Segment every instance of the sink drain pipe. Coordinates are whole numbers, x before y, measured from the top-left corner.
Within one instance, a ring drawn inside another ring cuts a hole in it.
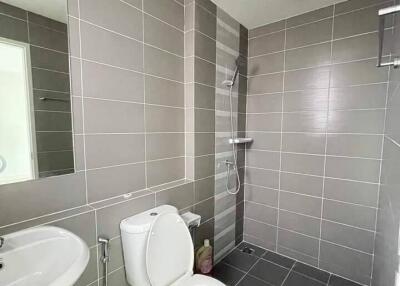
[[[102,246],[102,255],[100,259],[104,266],[104,273],[103,286],[108,286],[108,264],[110,260],[109,252],[110,248],[109,239],[103,237],[99,237],[98,240],[98,241]]]

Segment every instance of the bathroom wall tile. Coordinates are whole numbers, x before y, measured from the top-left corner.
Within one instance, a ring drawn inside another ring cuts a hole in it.
[[[27,42],[28,37],[27,22],[20,19],[13,18],[5,15],[0,15],[0,21],[1,25],[0,32],[0,36],[2,37],[11,39],[24,42]]]
[[[195,109],[195,128],[196,132],[214,132],[216,127],[215,118],[215,113],[213,110],[199,109]]]
[[[167,189],[156,193],[156,206],[168,204],[174,206],[180,210],[190,206],[194,204],[194,183],[189,183],[176,187]]]
[[[319,238],[320,230],[320,219],[315,218],[283,210],[279,210],[279,227],[282,228],[317,238]]]
[[[194,32],[194,37],[195,45],[194,49],[196,56],[197,56],[210,62],[215,63],[216,59],[216,42],[208,37],[197,31]]]
[[[34,67],[63,72],[69,72],[69,68],[68,55],[54,51],[49,50],[37,47],[32,46],[30,47],[31,59],[31,66]]]
[[[65,33],[67,32],[67,26],[63,23],[43,16],[29,11],[27,11],[27,16],[28,22],[37,24],[50,29],[53,30]]]
[[[277,133],[259,132],[246,131],[246,137],[248,137],[253,138],[253,142],[248,147],[248,149],[266,150],[273,151],[280,151],[281,134]]]
[[[109,0],[89,0],[80,2],[80,18],[100,26],[127,36],[140,40],[142,40],[143,20],[141,11],[121,1]],[[111,15],[110,11],[114,11]]]
[[[79,20],[75,18],[69,17],[68,18],[68,30],[69,50],[70,56],[79,57],[80,57],[80,42],[81,44],[80,37],[80,33]],[[73,77],[76,75],[72,74],[70,75]]]
[[[259,169],[247,167],[245,170],[245,183],[248,184],[264,187],[278,189],[279,173],[280,172],[276,171]]]
[[[337,4],[335,8],[335,14],[341,14],[347,12],[348,12],[373,5],[375,5],[383,2],[387,2],[387,0],[351,0],[353,1],[342,2]]]
[[[302,214],[316,217],[320,217],[321,213],[321,209],[322,199],[313,197],[282,191],[280,193],[280,203],[279,208],[281,209],[290,211]]]
[[[78,59],[70,57],[70,82],[71,80],[70,87],[71,88],[70,92],[72,96],[81,96],[82,94],[82,78],[81,61],[82,60]]]
[[[197,84],[194,84],[194,107],[198,108],[213,109],[215,108],[216,104],[216,95],[215,88],[212,87],[199,84],[195,83]]]
[[[366,60],[348,63],[340,64],[333,65],[332,69],[331,80],[331,87],[342,87],[351,85],[355,85],[386,82],[388,78],[387,68],[376,69],[376,59]]]
[[[282,151],[291,152],[301,153],[318,154],[325,154],[325,134],[299,133],[282,133]]]
[[[332,155],[345,156],[349,156],[380,159],[381,154],[382,144],[382,136],[376,135],[364,135],[342,134],[328,134],[327,145],[327,154]]]
[[[116,237],[120,235],[119,225],[122,219],[132,216],[149,209],[153,208],[155,205],[155,194],[150,194],[148,195],[126,201],[118,204],[107,206],[97,210],[97,220],[98,234],[99,236]]]
[[[217,27],[216,22],[216,16],[211,13],[207,10],[201,7],[197,6],[195,10],[195,29],[208,36],[214,39],[216,39],[216,31]]]
[[[383,83],[384,84],[374,84],[362,86],[358,86],[341,88],[334,88],[330,89],[329,104],[329,109],[332,110],[357,109],[378,108],[385,108],[386,100],[386,96],[387,84]]]
[[[195,9],[196,5],[192,2],[193,3],[189,3],[185,6],[184,25],[184,31],[186,32],[194,29],[195,17]]]
[[[331,40],[332,19],[327,19],[321,21],[294,28],[287,30],[286,41],[286,48],[291,49],[289,48],[294,48],[308,45]]]
[[[275,53],[256,57],[252,58],[249,59],[248,68],[248,75],[251,76],[272,73],[277,72],[281,72],[284,68],[284,53],[282,52],[278,52],[280,53]]]
[[[184,120],[183,122],[184,114],[184,109],[159,106],[146,105],[145,110],[146,108],[145,116],[146,114],[146,132],[184,132]]]
[[[383,130],[384,122],[384,110],[356,110],[352,111],[335,111],[329,112],[328,127],[328,132],[337,133],[355,133],[378,134],[382,134]]]
[[[326,112],[301,112],[297,113],[283,113],[283,131],[286,132],[325,132],[327,123]]]
[[[314,45],[302,48],[292,50],[288,50],[285,55],[286,56],[285,61],[285,70],[288,70],[304,68],[326,65],[330,64],[331,50],[331,43],[324,43],[322,44]]]
[[[284,49],[285,33],[284,31],[280,31],[282,32],[278,32],[262,36],[255,38],[249,39],[249,57],[252,57],[265,54],[281,51]]]
[[[195,133],[194,137],[195,143],[195,156],[198,156],[212,154],[215,152],[215,133]]]
[[[201,179],[194,182],[195,201],[196,203],[210,198],[214,196],[215,182],[215,178],[213,175],[212,177]]]
[[[214,212],[216,202],[214,198],[210,198],[206,200],[195,205],[193,211],[201,216],[202,221],[207,221],[213,218],[215,214],[215,210]]]
[[[146,101],[147,103],[154,104],[179,107],[184,107],[184,88],[183,84],[173,81],[163,79],[147,75],[146,74],[145,78],[146,84],[145,83]]]
[[[36,111],[35,114],[35,123],[36,123],[35,127],[37,132],[44,131],[71,131],[71,114],[69,113],[51,112],[46,112]]]
[[[144,49],[144,61],[145,63],[144,68],[145,72],[150,74],[156,76],[180,82],[183,82],[184,78],[184,63],[183,58],[146,45]]]
[[[108,273],[111,273],[123,266],[124,266],[122,244],[121,237],[116,237],[112,239],[111,239],[109,244],[110,250],[110,258],[112,254],[112,260],[111,257],[108,266]],[[104,277],[104,265],[99,258],[98,262],[98,266],[99,272],[100,277]],[[101,254],[102,252],[102,246],[98,244],[98,253]]]
[[[302,70],[289,71],[285,73],[285,91],[294,91],[310,89],[323,88],[328,88],[329,82],[330,68],[326,67],[321,67],[319,68],[313,68]]]
[[[372,261],[372,256],[359,252],[354,251],[350,249],[342,247],[323,241],[321,241],[320,266],[323,269],[328,271],[333,272],[345,277],[365,284],[369,284]]]
[[[247,130],[250,131],[260,131],[279,132],[281,129],[281,115],[276,113],[271,113],[267,114],[248,114],[247,117]]]
[[[147,182],[148,186],[153,186],[163,184],[169,182],[178,180],[184,178],[185,174],[185,162],[184,157],[178,157],[180,158],[166,159],[155,161],[147,162]]]
[[[139,42],[102,29],[89,24],[85,22],[81,22],[80,26],[81,30],[82,46],[82,58],[119,67],[138,71],[142,71],[143,67],[143,45]]]
[[[282,93],[271,93],[273,94],[268,94],[256,95],[248,96],[246,100],[247,100],[246,105],[247,103],[247,113],[261,113],[274,112],[278,112],[282,110]]]
[[[58,73],[46,70],[34,68],[32,70],[32,82],[33,88],[37,89],[54,90],[52,91],[68,92],[70,91],[69,78],[68,74],[62,73]]]
[[[321,238],[325,240],[330,242],[348,247],[368,253],[373,253],[374,245],[374,232],[362,230],[357,228],[353,228],[348,226],[327,221],[323,220],[321,226]]]
[[[316,239],[296,233],[287,230],[279,229],[278,234],[278,242],[279,246],[282,246],[286,248],[291,249],[297,252],[299,252],[308,256],[314,257],[318,257],[318,249],[319,243],[318,239]]]
[[[144,14],[144,42],[175,54],[182,56],[184,55],[184,35],[182,31],[167,25],[166,24],[151,16]]]
[[[27,15],[26,11],[17,7],[2,2],[0,5],[0,13],[7,15],[23,20],[27,21]]]
[[[295,26],[302,25],[308,23],[313,22],[333,16],[333,6],[330,6],[323,8],[306,13],[302,14],[298,16],[290,17],[292,18],[287,19],[287,28],[289,28]]]
[[[126,133],[143,132],[144,128],[144,108],[142,104],[109,101],[90,99],[84,99],[85,119],[85,133]],[[112,121],[108,119],[112,117]]]
[[[183,133],[155,133],[151,134],[146,134],[146,160],[154,160],[166,158],[179,157],[184,155],[184,144],[185,142]],[[139,150],[135,150],[136,153]]]
[[[72,145],[73,141],[72,140],[72,133],[70,132],[38,132],[37,134],[36,132],[36,137],[37,151],[40,152],[51,151],[72,150],[73,146]]]
[[[85,286],[94,281],[97,280],[98,276],[97,261],[97,247],[92,247],[89,251],[89,261],[84,271],[80,277],[77,282],[75,282],[74,286]]]
[[[281,184],[280,186],[282,190],[303,194],[309,195],[316,196],[320,197],[322,193],[323,183],[323,178],[314,176],[305,175],[282,172],[281,175]]]
[[[194,175],[196,180],[198,179],[205,178],[211,176],[215,174],[215,156],[213,155],[207,155],[209,156],[204,156],[196,157],[195,162],[195,173]]]
[[[311,266],[318,267],[318,259],[304,254],[288,248],[278,245],[277,249],[278,253],[297,260],[307,264]]]
[[[379,184],[372,184],[334,179],[326,178],[325,181],[324,197],[330,199],[362,205],[366,206],[377,207],[378,193]]]
[[[145,163],[135,163],[137,164],[124,165],[92,170],[87,172],[87,189],[89,202],[93,202],[137,191],[145,188]]]
[[[278,207],[278,190],[257,186],[246,184],[245,187],[245,200],[248,201],[257,203],[274,207]]]
[[[279,31],[285,29],[285,20],[283,20],[274,23],[258,27],[250,30],[249,33],[249,38],[257,37],[263,35],[268,34]]]
[[[159,1],[155,0],[147,0],[143,2],[144,7],[143,8],[144,11],[156,17],[181,30],[183,30],[184,22],[184,7],[178,3],[174,1],[170,0],[164,1],[160,3]]]
[[[197,83],[204,84],[210,86],[215,86],[216,81],[215,70],[215,65],[211,63],[201,59],[197,58],[195,58],[194,63],[195,64],[194,69],[195,82]]]
[[[101,135],[88,135],[85,137],[86,151],[86,165],[88,169],[115,165],[139,162],[143,162],[145,159],[145,136],[141,134],[105,134]]]
[[[265,75],[253,77],[248,78],[248,91],[249,95],[256,94],[274,93],[281,92],[283,89],[283,73],[277,73],[275,74]]]
[[[325,219],[336,222],[370,230],[374,230],[375,224],[375,209],[373,208],[343,203],[329,200],[324,200],[323,215],[321,216]]]
[[[247,218],[271,225],[276,225],[277,223],[278,210],[276,208],[272,208],[268,206],[251,202],[245,202],[245,218]]]
[[[82,71],[84,96],[86,97],[108,99],[127,101],[142,102],[144,101],[144,82],[142,74],[131,71],[129,71],[87,61],[83,61]]]
[[[338,157],[327,157],[326,164],[326,176],[331,177],[356,180],[360,181],[376,183],[379,181],[379,177],[380,161],[376,160],[368,159],[348,158]]]
[[[246,153],[246,166],[267,169],[279,169],[280,160],[280,156],[279,152],[262,151],[254,150],[248,150]]]
[[[283,98],[283,110],[287,112],[300,111],[322,111],[327,110],[328,106],[328,89],[317,89],[313,90],[295,91],[289,92],[285,92]]]
[[[275,249],[276,239],[276,233],[277,235],[276,227],[265,224],[249,219],[244,219],[244,233],[246,237],[246,234],[251,234],[252,239],[246,238],[246,241],[251,243],[255,243],[257,245],[267,249]]]
[[[31,44],[63,52],[68,52],[68,39],[65,33],[60,32],[52,30],[50,30],[45,27],[31,23],[29,23],[29,40]],[[4,27],[9,27],[6,22]],[[23,39],[19,39],[20,41]]]
[[[65,172],[70,173],[65,170],[73,169],[74,163],[73,158],[73,154],[72,150],[70,151],[62,151],[50,152],[38,153],[37,159],[39,167],[38,170],[41,177],[41,173],[50,172],[61,170],[61,173]]]

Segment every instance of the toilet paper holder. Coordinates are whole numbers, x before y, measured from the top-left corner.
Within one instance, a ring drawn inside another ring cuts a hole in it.
[[[187,212],[181,215],[181,216],[187,226],[190,230],[192,229],[200,226],[201,218],[201,216],[197,214],[195,214],[191,212]]]

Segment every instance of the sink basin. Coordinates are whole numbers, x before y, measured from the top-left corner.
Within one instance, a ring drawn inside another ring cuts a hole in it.
[[[45,226],[25,230],[17,232],[4,236],[5,241],[4,245],[0,250],[0,259],[3,259],[3,266],[0,270],[0,286],[71,286],[76,282],[83,272],[87,265],[89,258],[89,249],[84,241],[74,234],[66,230],[57,227]]]

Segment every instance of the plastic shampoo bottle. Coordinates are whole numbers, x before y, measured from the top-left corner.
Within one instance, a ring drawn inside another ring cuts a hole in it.
[[[207,274],[211,272],[213,266],[212,257],[212,251],[213,253],[212,247],[209,240],[205,238],[204,243],[204,245],[198,249],[197,253],[196,254],[196,269],[198,273]]]

